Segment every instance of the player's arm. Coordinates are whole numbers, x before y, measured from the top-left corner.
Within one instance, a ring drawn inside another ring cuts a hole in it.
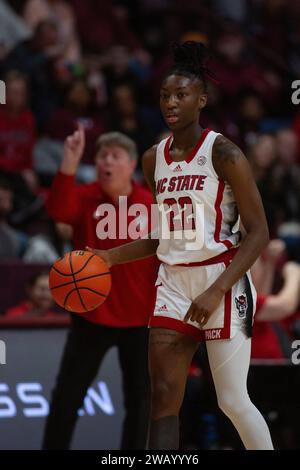
[[[245,156],[237,146],[227,139],[222,136],[218,136],[213,147],[213,161],[214,167],[220,179],[229,183],[232,189],[238,208],[242,223],[246,232],[245,236],[242,240],[238,251],[231,263],[209,289],[195,299],[186,315],[185,320],[191,319],[198,322],[202,325],[206,324],[209,317],[218,306],[224,295],[246,272],[253,264],[269,240],[268,228],[261,198],[256,185],[248,162]]]
[[[134,261],[147,258],[155,254],[159,243],[157,237],[153,234],[149,233],[147,238],[140,239],[108,250],[97,250],[86,247],[88,251],[91,251],[105,260],[109,267],[118,264],[123,264]],[[142,160],[143,171],[146,180],[155,198],[155,184],[154,177],[156,153],[156,146],[153,146],[144,153]]]
[[[300,265],[294,262],[287,262],[282,271],[284,282],[282,289],[276,294],[267,296],[267,297],[263,305],[257,314],[256,321],[278,321],[294,313],[299,305],[300,297]]]
[[[223,136],[219,136],[216,140],[213,149],[213,162],[217,173],[222,180],[228,182],[232,189],[246,234],[242,241],[238,252],[229,266],[216,281],[215,286],[224,294],[240,279],[253,264],[263,249],[267,245],[269,238],[268,229],[262,201],[251,171],[250,166],[245,156],[237,146]]]

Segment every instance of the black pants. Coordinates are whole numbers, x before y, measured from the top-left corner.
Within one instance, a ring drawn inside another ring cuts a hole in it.
[[[68,449],[70,444],[77,417],[77,411],[81,407],[88,388],[95,377],[106,352],[113,346],[117,346],[123,381],[123,389],[125,409],[126,414],[123,426],[121,449],[146,449],[150,404],[150,386],[148,372],[148,331],[147,327],[133,328],[115,328],[96,325],[74,315],[65,347],[55,388],[53,392],[49,415],[46,424],[42,449]],[[101,441],[98,446],[101,450]]]

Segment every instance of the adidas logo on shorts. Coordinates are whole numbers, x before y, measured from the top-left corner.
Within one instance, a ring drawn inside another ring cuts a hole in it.
[[[168,311],[168,309],[165,303],[164,305],[159,308],[158,311]]]

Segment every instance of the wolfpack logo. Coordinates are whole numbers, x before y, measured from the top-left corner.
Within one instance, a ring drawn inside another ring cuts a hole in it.
[[[204,156],[199,156],[197,159],[197,164],[202,166],[207,162],[207,158]]]
[[[238,309],[239,314],[239,318],[243,318],[246,316],[246,312],[248,307],[247,298],[245,294],[243,294],[238,297],[235,297],[236,308]]]

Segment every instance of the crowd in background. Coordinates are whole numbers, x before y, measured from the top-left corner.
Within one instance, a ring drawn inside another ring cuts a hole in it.
[[[261,260],[262,266],[269,266],[271,255],[274,276],[267,295],[279,294],[287,275],[282,269],[287,261],[300,262],[300,105],[294,105],[291,100],[293,80],[300,79],[300,3],[290,0],[140,0],[127,1],[93,0],[0,0],[0,78],[6,83],[6,105],[0,105],[0,265],[19,259],[23,263],[52,263],[73,245],[70,227],[52,222],[44,208],[51,183],[62,159],[64,139],[81,123],[86,131],[86,150],[77,177],[79,182],[88,182],[96,178],[93,163],[95,141],[101,133],[113,130],[121,131],[136,141],[140,158],[146,149],[168,132],[160,115],[158,103],[160,82],[171,64],[170,46],[173,41],[195,40],[204,42],[213,53],[209,65],[215,78],[209,80],[208,105],[203,114],[201,124],[222,133],[242,148],[250,162],[263,200],[272,239],[279,238],[282,244],[275,256],[266,251]],[[294,320],[284,330],[292,339],[300,336],[298,315],[294,312],[285,312],[283,317],[289,315]],[[143,182],[140,161],[136,171],[136,178]],[[46,303],[47,311],[52,308],[51,302]],[[36,281],[32,279],[31,296]],[[25,306],[17,311],[29,312]],[[0,302],[0,313],[5,310]],[[283,318],[276,317],[278,325]]]

